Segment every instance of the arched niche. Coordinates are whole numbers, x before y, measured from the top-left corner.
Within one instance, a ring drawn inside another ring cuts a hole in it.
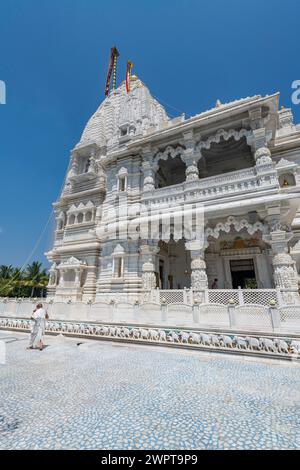
[[[84,217],[83,213],[79,213],[77,217],[77,221],[79,224],[83,222]]]
[[[74,214],[71,214],[69,217],[69,224],[71,225],[75,224],[75,221],[76,219]]]
[[[93,220],[92,219],[93,215],[91,211],[87,211],[89,212],[86,212],[85,217],[85,222],[89,222]]]
[[[286,187],[293,186],[296,184],[295,177],[293,173],[283,173],[285,174],[281,174],[278,179],[279,179],[279,183],[280,187]]]

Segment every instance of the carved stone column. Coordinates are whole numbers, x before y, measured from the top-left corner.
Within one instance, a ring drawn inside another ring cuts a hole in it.
[[[147,262],[143,263],[142,268],[142,286],[144,291],[150,291],[156,287],[156,283],[155,268],[153,263],[152,262],[151,257]]]
[[[144,176],[143,186],[143,190],[144,192],[149,191],[151,191],[155,189],[155,174],[157,169],[157,165],[155,165],[151,162],[147,161],[144,161],[142,165],[142,169]]]
[[[293,234],[280,229],[271,232],[267,240],[272,247],[273,255],[274,253],[272,264],[273,262],[274,274],[274,283],[276,288],[280,288],[284,302],[290,304],[300,303],[300,300],[298,292],[298,276],[295,265],[295,262],[290,255],[288,251],[288,243],[293,236]]]
[[[78,174],[78,156],[75,152],[71,154],[71,159],[64,187],[63,188],[63,193],[66,194],[70,193],[72,190],[72,178]]]
[[[182,158],[186,165],[186,183],[194,182],[199,180],[199,172],[197,164],[201,156],[199,152],[195,154],[195,141],[193,131],[188,131],[183,133],[185,148]]]
[[[64,269],[60,269],[60,275],[59,282],[59,286],[62,287],[64,286],[64,276],[66,272],[66,270]]]
[[[142,257],[143,264],[142,265],[142,279],[143,301],[150,301],[151,291],[156,288],[155,262],[155,255],[159,252],[159,248],[157,245],[157,241],[153,240],[149,240],[148,242],[140,246],[140,253]]]
[[[150,146],[146,146],[142,151],[143,161],[142,165],[142,169],[144,176],[143,187],[143,191],[151,191],[155,189],[155,174],[157,170],[157,163],[153,162],[153,151],[152,151]]]
[[[78,155],[75,153],[73,153],[71,159],[70,169],[68,174],[67,177],[69,178],[77,175],[78,173]]]
[[[262,167],[261,166],[273,164],[270,150],[265,146],[259,148],[255,151],[254,156],[256,162],[256,166]]]
[[[196,161],[197,160],[193,159],[188,161],[186,161],[187,166],[186,171],[186,182],[191,182],[198,181],[199,179],[199,172]]]
[[[75,279],[74,284],[76,287],[80,287],[81,283],[81,268],[76,268],[75,271]]]
[[[268,143],[272,136],[271,131],[267,131],[263,126],[259,128],[254,128],[251,133],[247,139],[247,143],[251,146],[256,164],[256,170],[258,177],[258,182],[260,186],[275,184],[273,185],[279,184],[274,162],[273,162],[271,157],[271,153],[268,147]],[[255,116],[259,120],[253,121],[253,127],[255,124],[262,124],[262,120],[258,118],[261,114],[259,112],[257,117],[254,112],[253,118]]]
[[[256,121],[252,119],[251,122],[252,126],[252,130],[247,137],[247,143],[251,148],[257,165],[259,166],[272,163],[271,154],[268,148],[268,141],[272,138],[272,133],[266,131],[265,127],[255,127],[262,125],[261,120],[256,120]]]
[[[85,300],[94,299],[96,292],[96,267],[94,266],[88,266],[87,269],[86,278],[83,289],[83,300]]]
[[[199,241],[192,241],[185,244],[186,249],[190,250],[191,260],[191,287],[193,291],[194,295],[194,300],[197,300],[199,302],[204,302],[204,290],[208,288],[208,280],[206,270],[206,264],[204,258],[204,248],[199,246],[201,245]]]
[[[91,153],[91,157],[90,155],[89,162],[88,173],[92,174],[96,174],[97,170],[96,158],[96,154],[95,150],[92,150]]]
[[[191,251],[191,285],[194,290],[200,290],[208,288],[208,283],[206,271],[206,265],[203,252]]]

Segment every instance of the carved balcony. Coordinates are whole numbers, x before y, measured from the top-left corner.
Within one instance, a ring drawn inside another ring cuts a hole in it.
[[[271,189],[279,188],[276,170],[270,169],[262,174],[258,174],[256,167],[253,167],[224,174],[201,179],[191,182],[186,182],[166,187],[144,192],[141,200],[146,204],[169,206],[191,202],[202,202],[249,193]]]

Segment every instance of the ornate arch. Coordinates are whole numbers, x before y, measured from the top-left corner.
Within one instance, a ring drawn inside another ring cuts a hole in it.
[[[221,232],[229,233],[232,226],[239,233],[242,229],[246,229],[249,235],[252,235],[258,231],[259,231],[263,234],[266,234],[268,230],[266,226],[261,222],[256,222],[252,225],[246,218],[238,220],[233,216],[229,216],[225,222],[219,222],[214,228],[208,227],[205,231],[205,239],[207,240],[209,236],[210,236],[216,239],[219,238]]]
[[[178,155],[181,159],[184,149],[181,145],[175,146],[177,147],[171,147],[173,146],[169,145],[162,151],[158,151],[154,156],[153,161],[157,164],[159,160],[167,160],[169,156],[172,158],[172,159],[177,157]]]
[[[244,137],[248,138],[252,133],[252,130],[242,129],[238,131],[233,129],[228,130],[230,131],[226,131],[223,129],[219,129],[216,134],[210,136],[206,139],[198,142],[195,147],[195,150],[201,151],[202,148],[207,149],[211,147],[212,143],[220,143],[221,138],[222,138],[226,141],[233,137],[237,141],[243,138]]]

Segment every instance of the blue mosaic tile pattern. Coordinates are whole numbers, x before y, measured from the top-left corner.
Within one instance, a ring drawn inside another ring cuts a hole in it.
[[[7,365],[0,365],[0,449],[244,449],[300,449],[300,367],[299,363],[181,350],[150,346],[127,345],[97,341],[54,337],[46,337],[48,346],[43,352],[26,350],[28,334],[1,331],[0,337],[10,338],[7,344]]]

